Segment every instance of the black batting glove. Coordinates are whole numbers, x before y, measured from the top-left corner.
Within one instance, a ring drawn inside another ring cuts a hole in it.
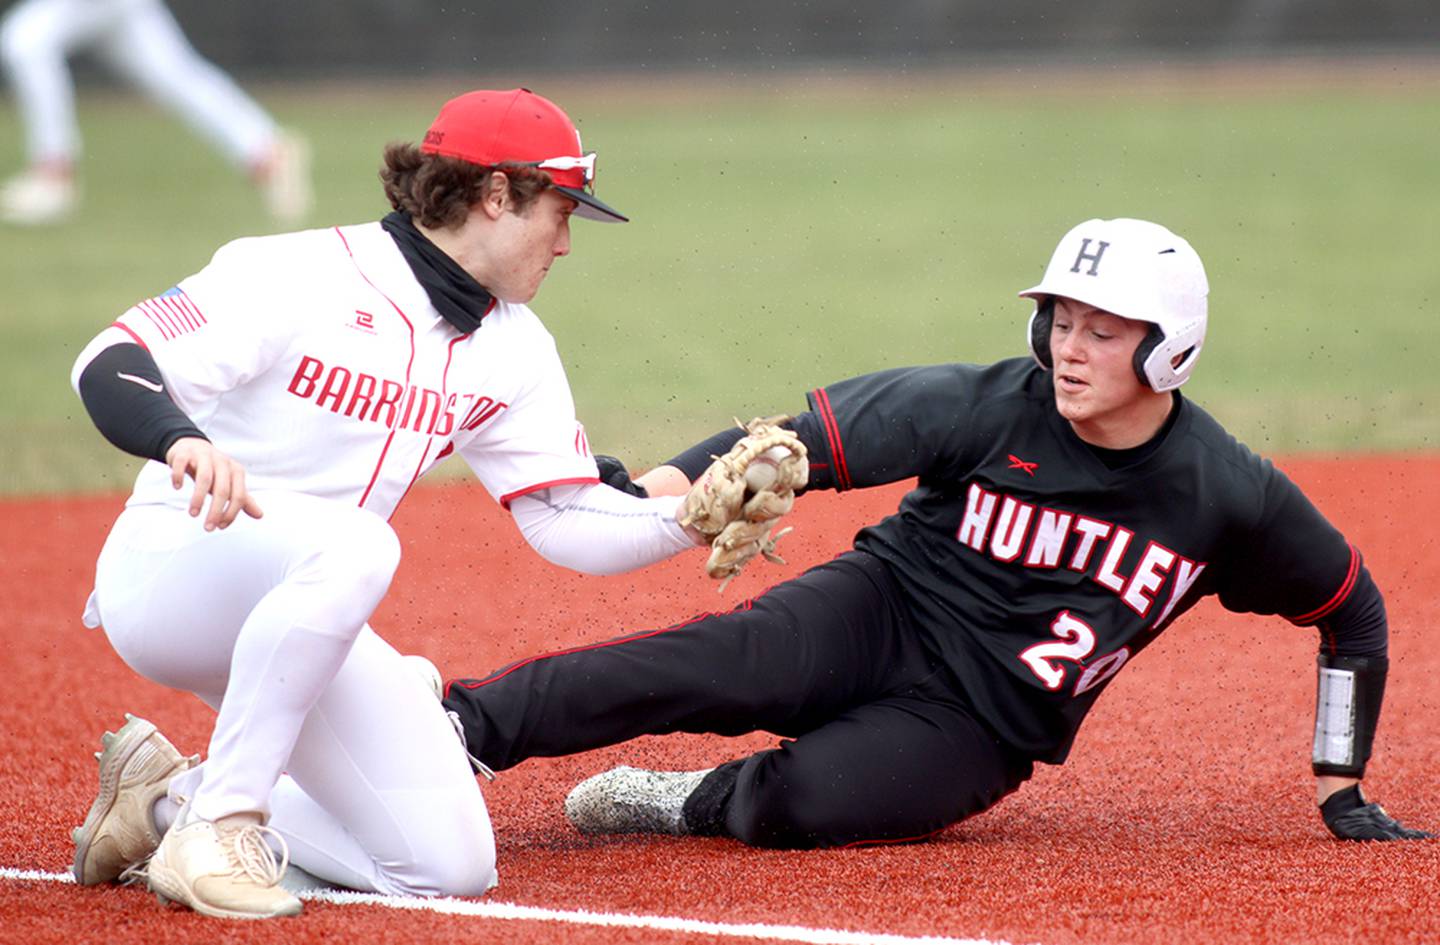
[[[1387,841],[1433,838],[1435,834],[1405,827],[1386,813],[1378,803],[1366,803],[1358,784],[1335,792],[1319,808],[1327,828],[1337,839],[1362,841],[1369,840]]]
[[[622,461],[615,457],[597,454],[594,458],[599,470],[600,481],[607,486],[640,498],[649,498],[648,490],[631,480],[629,473]]]

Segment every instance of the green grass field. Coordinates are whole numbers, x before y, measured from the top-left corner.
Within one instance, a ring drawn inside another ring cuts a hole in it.
[[[753,81],[738,90],[686,81],[532,83],[567,106],[600,158],[598,193],[634,218],[628,227],[576,222],[574,255],[557,266],[534,305],[558,340],[593,447],[645,468],[737,416],[801,409],[808,388],[879,367],[950,360],[986,361],[1021,353],[1027,305],[1014,294],[1037,279],[1057,238],[1089,216],[1138,216],[1163,222],[1190,239],[1206,261],[1212,285],[1210,337],[1190,394],[1259,451],[1440,448],[1440,373],[1431,366],[1440,344],[1440,176],[1440,84],[1433,69],[1418,77],[1390,76],[1344,92],[1336,83],[1176,82],[1158,92],[1108,69],[980,83],[960,73],[868,88],[866,78]],[[126,488],[138,462],[118,455],[92,430],[68,384],[68,368],[82,343],[137,299],[160,292],[203,265],[221,242],[271,229],[246,182],[169,116],[121,94],[83,94],[85,214],[48,230],[0,229],[0,431],[0,492],[21,493]],[[375,219],[386,209],[374,174],[385,141],[416,138],[456,84],[430,87],[260,88],[259,96],[315,142],[319,202],[314,225]],[[1,167],[18,166],[21,148],[13,111],[0,113]]]

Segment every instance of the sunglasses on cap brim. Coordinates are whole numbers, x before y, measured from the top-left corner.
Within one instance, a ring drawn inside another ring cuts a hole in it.
[[[555,189],[576,201],[578,205],[575,214],[580,217],[601,222],[628,222],[628,218],[594,196],[596,152],[590,152],[581,156],[565,156],[527,163],[540,169],[560,171],[582,170],[583,185],[579,189],[557,185]]]
[[[580,156],[564,156],[533,162],[523,162],[528,166],[546,170],[569,171],[578,169],[583,172],[583,182],[585,190],[593,193],[597,152],[590,152]]]

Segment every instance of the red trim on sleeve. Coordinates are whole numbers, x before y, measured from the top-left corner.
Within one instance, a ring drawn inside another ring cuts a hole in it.
[[[149,348],[145,341],[126,325],[117,320],[109,327],[115,327],[120,329],[133,338],[136,343],[148,352]]]
[[[823,425],[834,464],[834,478],[837,491],[843,491],[852,488],[852,482],[848,470],[848,466],[840,436],[838,422],[830,405],[827,392],[822,388],[818,388],[811,392],[818,408],[818,412]]]
[[[1352,591],[1358,575],[1361,560],[1359,552],[1354,546],[1350,544],[1350,563],[1345,577],[1340,587],[1330,599],[1320,607],[1308,613],[1287,618],[1290,622],[1300,625],[1314,623],[1331,614],[1342,605]]]
[[[508,510],[510,503],[516,498],[556,486],[569,485],[596,485],[601,481],[596,477],[578,477],[566,479],[550,481],[526,487],[517,491],[503,495],[499,500],[500,505]]]

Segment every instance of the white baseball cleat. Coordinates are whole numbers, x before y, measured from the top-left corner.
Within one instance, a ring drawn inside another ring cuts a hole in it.
[[[278,134],[268,157],[258,173],[258,182],[268,211],[277,222],[288,225],[300,222],[310,214],[314,200],[311,179],[311,152],[308,141],[293,132],[283,131]]]
[[[31,169],[13,177],[0,188],[0,219],[7,223],[24,226],[60,223],[72,214],[78,202],[78,188],[71,176]]]
[[[611,834],[650,833],[686,836],[690,831],[684,820],[684,805],[687,798],[713,769],[693,771],[657,771],[621,766],[584,780],[570,792],[564,803],[566,817],[579,832],[586,834]]]
[[[76,849],[72,870],[76,883],[87,886],[118,880],[129,870],[143,864],[162,841],[153,821],[152,810],[156,801],[165,796],[170,779],[197,763],[199,756],[183,757],[151,722],[127,714],[126,724],[114,733],[106,732],[102,738],[103,751],[98,753],[100,788],[83,824],[71,832]]]
[[[149,887],[163,902],[176,901],[210,917],[244,919],[298,915],[302,908],[301,902],[280,885],[289,861],[283,838],[259,822],[258,815],[233,815],[216,821],[194,820],[186,823],[183,816],[165,835],[145,869]],[[274,838],[281,850],[279,859],[266,841],[266,835]]]

